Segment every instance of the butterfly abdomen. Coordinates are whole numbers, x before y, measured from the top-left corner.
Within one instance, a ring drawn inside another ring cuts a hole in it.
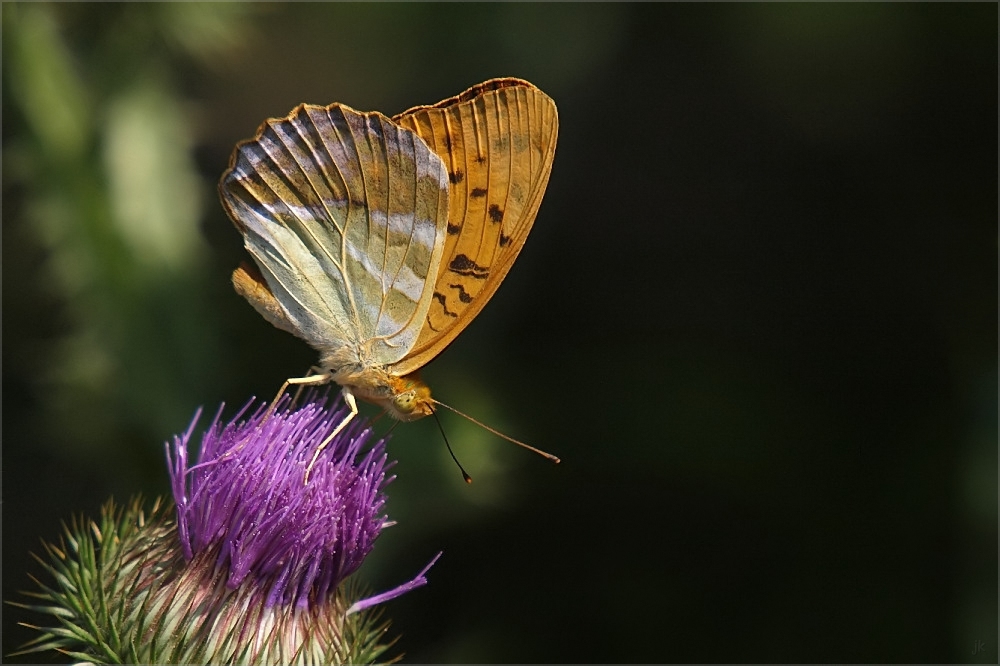
[[[246,299],[264,319],[278,328],[299,336],[297,329],[288,319],[278,300],[274,296],[257,267],[248,263],[244,262],[232,273],[232,281],[235,291]]]

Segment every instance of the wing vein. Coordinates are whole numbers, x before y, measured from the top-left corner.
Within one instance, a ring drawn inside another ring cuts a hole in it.
[[[496,264],[500,261],[503,248],[500,243],[509,208],[511,188],[514,178],[513,172],[514,162],[514,133],[511,120],[512,116],[509,100],[509,89],[504,89],[501,94],[506,108],[508,165],[507,184],[505,193],[503,210],[505,215],[502,221],[498,224],[499,230],[492,257],[491,264]],[[500,127],[500,105],[501,91],[497,91],[497,101],[498,127]],[[513,92],[516,101],[517,88]],[[520,218],[517,222],[521,222]]]
[[[336,219],[313,180],[312,170],[300,158],[299,151],[294,149],[298,147],[293,140],[291,146],[285,143],[285,137],[278,135],[295,164],[303,175],[306,182],[325,212],[327,220],[342,234],[337,224]],[[342,264],[337,261],[311,228],[300,219],[298,226],[303,234],[307,236],[312,242],[312,246],[318,250],[343,274]],[[299,123],[294,121],[290,124],[301,141],[302,146],[307,150],[303,151],[302,158],[307,153],[315,164],[319,164],[317,153],[308,140]],[[306,121],[319,133],[311,118],[303,109]],[[323,178],[323,169],[316,169]]]
[[[348,185],[348,209],[344,224],[344,231],[341,235],[341,262],[345,269],[342,274],[344,285],[356,331],[361,332],[360,317],[349,273],[346,269],[348,257],[347,243],[354,204],[352,193]],[[365,171],[362,165],[360,153],[357,149],[357,142],[354,136],[354,131],[342,109],[337,107],[345,121],[344,125],[350,137],[351,143],[355,148],[353,152],[357,159],[358,170],[362,181],[362,189],[365,190]],[[338,141],[344,149],[344,155],[350,155],[343,134],[334,121],[331,114],[331,124]]]

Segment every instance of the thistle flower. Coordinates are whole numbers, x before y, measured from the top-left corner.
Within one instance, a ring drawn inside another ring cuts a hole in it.
[[[334,410],[310,395],[301,409],[288,410],[286,400],[267,418],[262,404],[248,418],[250,403],[229,423],[221,424],[221,407],[202,439],[196,464],[189,465],[187,449],[201,410],[186,431],[166,446],[177,519],[158,501],[147,517],[138,499],[123,510],[108,503],[98,524],[76,519],[69,525],[59,546],[44,545],[50,561],[39,560],[57,581],[30,595],[45,603],[20,606],[56,616],[60,626],[46,628],[22,653],[54,649],[94,663],[371,663],[391,645],[382,641],[389,623],[380,623],[375,606],[426,583],[425,574],[437,557],[411,581],[382,594],[357,601],[357,586],[346,580],[361,564],[388,521],[382,511],[389,467],[383,439],[368,445],[372,430],[357,418],[323,449],[305,484],[305,470],[318,446],[346,416],[346,409]]]

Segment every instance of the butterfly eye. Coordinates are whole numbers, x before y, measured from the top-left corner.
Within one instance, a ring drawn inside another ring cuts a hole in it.
[[[395,408],[400,412],[406,414],[412,413],[416,407],[417,399],[416,392],[411,390],[397,395],[393,400]]]

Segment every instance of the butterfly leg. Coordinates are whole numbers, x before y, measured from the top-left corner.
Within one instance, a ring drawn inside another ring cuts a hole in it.
[[[348,424],[352,420],[357,416],[358,410],[354,395],[346,387],[342,389],[342,394],[345,402],[351,411],[332,432],[317,448],[306,470],[304,477],[304,484],[308,484],[309,476],[321,453],[330,443]]]
[[[302,392],[309,383],[305,382],[299,382],[298,387],[294,395],[290,404],[290,407],[297,405]],[[302,379],[307,379],[318,374],[325,374],[323,369],[313,365]],[[287,387],[288,382],[286,382]]]
[[[331,381],[331,376],[325,374],[309,375],[299,378],[291,378],[286,380],[268,408],[258,427],[261,428],[266,424],[272,415],[282,397],[290,385],[298,385],[300,391],[303,386],[321,385]],[[238,446],[226,453],[226,457],[240,452],[252,436],[248,434],[247,436]],[[298,399],[298,391],[293,399],[292,404]],[[314,368],[310,371],[318,369]]]
[[[303,386],[316,386],[328,383],[332,380],[332,376],[327,373],[323,373],[297,378],[291,378],[285,381],[270,405],[267,410],[264,417],[260,423],[265,425],[275,410],[280,400],[290,385],[297,385],[300,391]],[[293,405],[298,398],[298,390],[293,400]]]

